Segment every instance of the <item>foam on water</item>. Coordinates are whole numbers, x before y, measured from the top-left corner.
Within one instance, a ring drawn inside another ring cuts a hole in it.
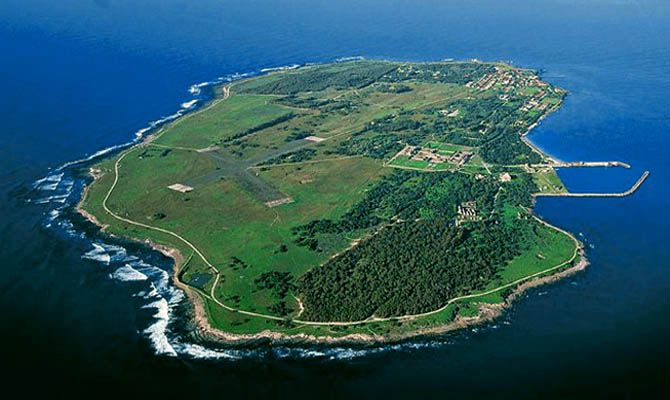
[[[256,352],[249,350],[219,350],[205,347],[201,345],[192,343],[185,343],[178,340],[175,340],[172,344],[173,349],[180,355],[195,359],[221,359],[236,360],[251,356],[256,354]]]
[[[365,59],[365,57],[361,56],[349,56],[347,57],[341,57],[336,59],[336,62],[342,63],[343,62],[356,61],[360,61]]]
[[[85,253],[81,257],[83,258],[101,262],[107,265],[111,262],[111,257],[105,250],[102,246],[96,243],[92,243],[93,249]]]
[[[33,188],[38,188],[42,190],[54,190],[48,188],[55,183],[57,185],[62,179],[65,173],[56,173],[50,174],[38,180],[33,184]]]
[[[31,200],[34,204],[46,204],[54,202],[57,203],[64,204],[66,201],[69,194],[63,194],[61,195],[57,195],[49,196],[42,198]]]
[[[189,87],[189,91],[192,95],[196,96],[201,94],[201,89],[208,86],[212,85],[213,83],[217,81],[206,81],[208,82],[203,82],[196,84],[192,85]]]
[[[301,67],[301,64],[292,64],[290,65],[275,67],[264,68],[259,71],[262,73],[274,72],[278,71],[291,70]]]
[[[78,165],[86,163],[108,154],[116,150],[127,147],[135,142],[133,141],[117,145],[108,147],[98,151],[90,155],[83,158],[67,162],[58,167],[55,171],[62,171],[67,168]]]
[[[164,298],[146,305],[142,308],[156,308],[156,313],[152,316],[157,320],[143,331],[152,343],[158,355],[178,356],[176,352],[170,343],[165,333],[167,329],[169,318],[168,303]]]
[[[135,269],[129,264],[126,264],[113,272],[110,276],[114,279],[124,282],[133,281],[143,281],[148,279],[148,277]]]
[[[198,101],[198,99],[195,99],[190,101],[182,103],[181,106],[184,110],[192,108]]]

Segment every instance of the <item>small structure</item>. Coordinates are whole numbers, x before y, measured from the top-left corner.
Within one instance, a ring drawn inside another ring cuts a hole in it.
[[[509,173],[505,172],[505,173],[500,174],[499,178],[501,182],[506,183],[506,182],[510,182],[512,179],[511,175]]]
[[[448,162],[460,166],[464,164],[469,160],[472,155],[472,153],[468,151],[462,150],[458,150],[449,157]]]
[[[467,201],[458,206],[457,212],[456,225],[459,225],[467,221],[476,221],[480,219],[477,213],[476,205],[476,201]]]
[[[176,183],[169,186],[167,187],[170,189],[179,192],[183,193],[187,193],[192,191],[195,189],[194,188],[183,184],[177,183]]]
[[[431,168],[438,164],[448,163],[457,166],[461,166],[469,161],[473,153],[470,149],[463,148],[452,152],[441,152],[436,148],[432,148],[408,145],[406,145],[403,149],[396,154],[388,163],[392,162],[399,157],[407,157],[411,160],[416,161],[424,161],[429,163],[429,168]]]
[[[440,114],[446,117],[455,117],[459,115],[460,114],[460,110],[458,109],[456,109],[452,111],[448,109],[443,109],[439,111]]]
[[[217,145],[211,145],[207,147],[195,150],[199,153],[204,153],[216,151],[220,149],[221,148]]]
[[[308,136],[303,139],[305,140],[318,143],[323,141],[326,139],[324,138],[323,138],[315,136]]]
[[[98,168],[90,168],[89,171],[89,175],[93,177],[95,179],[99,179],[103,174],[102,170]]]
[[[286,198],[282,198],[275,200],[269,201],[264,203],[267,207],[272,208],[280,205],[287,204],[293,202],[293,199],[290,197],[284,197]]]

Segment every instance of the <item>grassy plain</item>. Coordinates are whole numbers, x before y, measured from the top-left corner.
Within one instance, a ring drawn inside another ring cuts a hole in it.
[[[83,200],[82,208],[96,217],[109,233],[162,244],[179,250],[186,258],[194,253],[192,247],[170,235],[120,220],[119,217],[179,234],[203,253],[220,275],[219,283],[213,288],[215,273],[201,257],[193,256],[180,272],[178,278],[201,294],[211,326],[227,332],[248,334],[269,330],[277,332],[337,336],[353,333],[398,334],[436,326],[452,321],[458,309],[455,304],[429,316],[403,321],[381,321],[345,326],[317,326],[300,323],[300,303],[288,284],[288,294],[279,295],[276,283],[259,284],[266,274],[287,274],[296,279],[375,233],[372,229],[320,235],[321,249],[317,251],[296,243],[294,229],[319,219],[338,220],[365,197],[380,179],[394,171],[384,165],[400,146],[415,139],[419,126],[442,121],[438,111],[468,99],[475,101],[500,95],[495,90],[479,91],[461,84],[443,82],[433,73],[434,82],[417,79],[405,79],[401,88],[384,83],[391,71],[407,73],[403,63],[370,62],[359,75],[329,87],[297,87],[295,93],[265,94],[267,87],[281,87],[283,73],[292,76],[301,72],[291,71],[234,83],[229,98],[217,97],[206,111],[187,115],[165,127],[152,142],[143,143],[94,166],[100,173]],[[563,234],[538,224],[528,247],[505,266],[487,286],[488,290],[549,268],[572,257],[576,243]],[[473,144],[453,144],[432,134],[420,142],[446,155],[462,149],[473,149]],[[550,167],[532,175],[540,190],[565,190],[555,172]],[[356,71],[359,64],[345,63],[317,68],[324,80],[340,73]],[[476,126],[492,116],[465,109],[458,115],[464,126]],[[488,174],[482,157],[478,153],[460,169],[467,174]],[[397,166],[425,169],[429,163],[400,157],[392,162]],[[264,164],[308,148],[300,162]],[[186,194],[167,188],[174,183],[188,184],[194,189]],[[503,291],[465,302],[500,301]],[[232,308],[259,314],[254,316],[222,308],[210,295]],[[520,89],[520,97],[537,95],[536,87]],[[461,316],[476,313],[470,307],[460,307]],[[307,135],[326,139],[318,143],[304,139]],[[288,199],[279,206],[268,206],[269,201]],[[389,130],[379,130],[378,125],[390,121]],[[386,73],[367,79],[369,71]],[[391,132],[397,139],[383,141]]]

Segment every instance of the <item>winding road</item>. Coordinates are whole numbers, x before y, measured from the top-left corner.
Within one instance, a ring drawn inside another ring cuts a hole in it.
[[[116,161],[114,165],[114,180],[102,202],[103,209],[113,218],[127,224],[166,234],[175,238],[189,247],[207,266],[214,273],[215,279],[210,290],[209,295],[214,302],[225,310],[249,316],[278,321],[286,321],[286,318],[244,310],[226,305],[215,296],[215,291],[221,277],[220,271],[212,264],[196,245],[177,233],[172,231],[132,220],[119,215],[110,209],[107,204],[119,181],[119,169],[124,158],[138,146],[142,146],[159,137],[165,130],[161,129],[158,134],[144,142],[124,151]],[[571,234],[536,217],[532,217],[546,226],[569,236],[577,245],[571,258],[557,265],[484,292],[474,294],[459,296],[449,300],[445,305],[435,310],[423,313],[381,318],[372,316],[364,320],[352,321],[310,321],[288,318],[292,322],[300,325],[315,326],[349,326],[360,325],[375,322],[382,322],[414,319],[433,315],[443,311],[452,304],[459,301],[485,296],[511,287],[562,268],[575,260],[581,248],[579,241]],[[224,95],[220,101],[227,99],[230,95],[230,87],[223,87]],[[183,117],[184,119],[197,114],[197,112]],[[213,105],[213,104],[200,111],[201,112]],[[297,299],[300,305],[302,303]]]

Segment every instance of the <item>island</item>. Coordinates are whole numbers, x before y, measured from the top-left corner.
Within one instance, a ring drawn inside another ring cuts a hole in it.
[[[201,108],[167,124],[137,144],[90,167],[94,178],[85,191],[78,210],[110,234],[145,242],[175,259],[174,282],[189,295],[201,334],[229,342],[253,339],[339,341],[383,341],[448,331],[493,318],[523,289],[571,274],[587,266],[582,244],[571,234],[533,215],[534,196],[569,195],[554,168],[575,166],[552,159],[525,139],[527,134],[543,118],[560,107],[567,92],[542,80],[535,71],[489,62],[398,62],[375,60],[355,60],[279,71],[216,86],[214,98]],[[626,166],[608,162],[597,166]]]

